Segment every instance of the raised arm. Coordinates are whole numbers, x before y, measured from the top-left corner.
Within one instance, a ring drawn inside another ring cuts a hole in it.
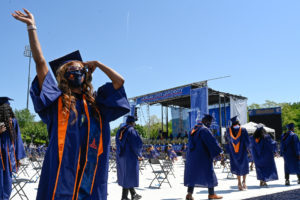
[[[20,11],[15,11],[12,15],[14,18],[22,22],[27,24],[30,46],[32,53],[33,58],[36,64],[36,70],[39,84],[40,88],[41,88],[46,75],[48,72],[48,68],[42,52],[36,29],[36,26],[35,22],[34,17],[28,10],[24,9],[24,13]]]
[[[98,61],[89,61],[84,63],[86,66],[87,64],[91,73],[95,70],[96,66],[97,67],[101,70],[111,79],[114,89],[116,89],[116,90],[122,87],[124,83],[124,80],[122,76],[114,70],[110,68]]]

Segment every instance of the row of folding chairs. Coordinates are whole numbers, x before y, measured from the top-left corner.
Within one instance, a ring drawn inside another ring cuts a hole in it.
[[[28,183],[35,183],[39,180],[41,172],[43,160],[43,158],[39,157],[34,157],[32,156],[30,157],[22,160],[19,168],[17,172],[18,173],[13,173],[12,178],[12,186],[13,190],[12,192],[11,199],[15,199],[14,198],[19,196],[19,198],[23,200],[27,200],[29,199],[24,189]]]

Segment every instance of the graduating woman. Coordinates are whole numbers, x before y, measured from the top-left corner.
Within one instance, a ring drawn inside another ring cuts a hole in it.
[[[39,43],[34,17],[28,10],[24,9],[25,13],[18,11],[12,14],[14,18],[27,24],[31,50],[36,66],[37,75],[34,80],[30,91],[35,110],[47,125],[50,142],[45,157],[41,174],[37,196],[37,200],[59,200],[63,199],[70,200],[76,199],[85,200],[107,200],[108,163],[110,140],[110,131],[109,122],[112,121],[129,112],[129,105],[123,85],[124,79],[116,72],[98,61],[83,62],[80,55],[79,51],[74,52],[51,62],[50,65],[57,80],[57,85],[49,71]],[[100,69],[111,79],[112,83],[107,83],[99,88],[95,94],[91,83],[92,74],[96,68]]]
[[[227,134],[226,138],[228,143],[228,147],[227,150],[229,151],[230,159],[231,173],[237,175],[238,181],[238,189],[241,190],[245,190],[247,189],[246,182],[246,176],[249,172],[248,150],[249,144],[249,138],[248,133],[246,129],[241,127],[238,120],[237,121],[237,116],[231,119],[232,123],[232,126],[227,130],[226,134]],[[241,176],[243,176],[243,180],[241,183]]]
[[[274,155],[276,151],[277,147],[276,148],[276,143],[266,132],[263,126],[264,125],[259,125],[254,133],[254,135],[250,138],[251,150],[253,158],[255,165],[257,175],[257,179],[260,180],[260,186],[267,186],[267,181],[278,180],[278,176],[276,166],[274,159]]]
[[[12,172],[16,173],[20,165],[20,160],[26,157],[24,146],[21,137],[21,135],[18,123],[10,106],[9,102],[10,98],[4,97],[0,97],[0,200],[9,200],[11,194],[12,188]]]

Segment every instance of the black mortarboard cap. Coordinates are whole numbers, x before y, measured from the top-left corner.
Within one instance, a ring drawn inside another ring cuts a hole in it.
[[[128,117],[127,115],[126,123],[131,123],[137,121],[135,117],[130,115]]]
[[[230,119],[232,123],[233,124],[240,121],[238,121],[238,116],[235,116]]]
[[[71,61],[82,61],[82,58],[78,49],[77,51],[75,51],[62,57],[61,57],[49,62],[49,64],[51,68],[54,75],[56,76],[56,73],[59,68],[64,64]]]
[[[206,120],[212,121],[214,119],[213,116],[212,116],[208,114],[204,114],[203,120],[204,119],[208,119]]]
[[[9,101],[14,100],[8,97],[0,97],[0,105],[5,104],[5,103],[10,105]]]
[[[294,123],[290,123],[286,125],[287,129],[290,130],[294,128],[295,126],[295,124]]]

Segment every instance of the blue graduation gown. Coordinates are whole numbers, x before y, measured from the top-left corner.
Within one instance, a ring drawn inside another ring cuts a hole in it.
[[[139,164],[138,157],[142,157],[141,153],[143,144],[141,139],[137,131],[131,126],[125,130],[125,131],[121,140],[119,139],[122,128],[118,130],[117,135],[116,133],[117,161],[117,172],[118,184],[123,187],[125,188],[129,188],[138,187],[139,185]]]
[[[12,186],[12,172],[16,172],[17,170],[16,162],[26,157],[26,155],[19,127],[17,120],[14,118],[12,123],[16,132],[16,138],[14,144],[13,144],[11,140],[9,131],[8,130],[1,134],[0,135],[0,147],[1,149],[4,166],[3,167],[2,162],[0,159],[0,200],[9,200],[10,194],[11,196]]]
[[[282,135],[281,140],[281,155],[283,156],[284,160],[284,165],[285,173],[292,174],[300,174],[300,162],[299,158],[300,154],[300,144],[298,136],[294,133],[290,131]]]
[[[168,157],[172,160],[178,157],[177,156],[177,155],[173,148],[169,149],[168,149],[167,153]]]
[[[218,182],[213,168],[213,158],[219,155],[222,151],[215,138],[212,134],[210,130],[204,126],[203,126],[197,130],[193,135],[189,134],[188,148],[186,158],[185,168],[184,175],[184,185],[188,187],[202,187],[211,188],[217,186]]]
[[[157,158],[160,154],[155,148],[151,150],[150,151],[150,157],[148,158]]]
[[[267,181],[278,180],[278,176],[276,166],[274,159],[274,154],[276,151],[277,147],[276,146],[276,142],[268,135],[266,135],[262,138],[261,138],[259,142],[256,142],[254,137],[252,136],[250,139],[250,147],[253,159],[255,164],[257,176],[257,179],[260,180],[267,182]]]
[[[241,128],[241,134],[238,138],[238,134],[239,129],[233,129],[233,134],[236,133],[237,138],[235,140],[230,134],[229,129],[227,129],[226,136],[228,144],[227,147],[228,153],[229,151],[230,159],[231,173],[235,174],[239,176],[245,175],[249,173],[248,149],[249,147],[249,138],[247,130],[245,128]],[[234,144],[237,148],[239,144],[239,147],[237,152],[235,152]]]
[[[49,139],[49,146],[46,152],[41,174],[37,196],[37,200],[47,200],[52,198],[56,181],[57,172],[59,164],[58,149],[58,99],[61,95],[59,88],[49,72],[48,71],[40,91],[37,76],[34,80],[30,91],[35,110],[39,115],[43,122],[47,124]],[[99,156],[98,163],[93,189],[91,195],[85,199],[92,200],[107,200],[107,194],[108,166],[109,159],[110,133],[109,121],[112,121],[129,112],[129,104],[123,87],[117,90],[114,89],[112,83],[107,83],[100,87],[95,95],[95,99],[102,119],[102,129],[103,153]],[[55,199],[64,200],[71,200],[73,196],[74,188],[76,180],[77,170],[78,163],[82,164],[81,159],[79,162],[79,152],[83,155],[87,152],[81,150],[86,146],[87,130],[87,121],[84,112],[84,107],[82,99],[76,99],[76,108],[78,115],[77,120],[72,124],[75,116],[71,109],[67,128],[64,148],[58,183],[55,194]],[[90,115],[90,118],[94,119],[94,115]],[[90,110],[90,105],[87,106]]]

